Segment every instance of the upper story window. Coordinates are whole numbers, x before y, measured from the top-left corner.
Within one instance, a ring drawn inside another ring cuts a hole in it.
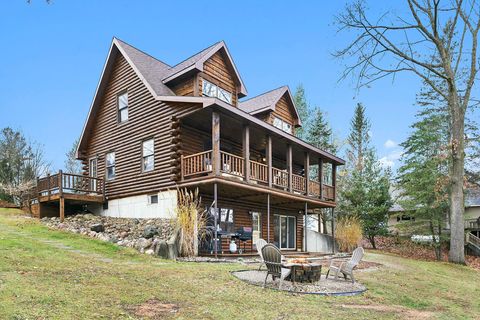
[[[128,120],[128,93],[126,92],[118,96],[118,120],[120,123],[124,122]]]
[[[111,152],[106,154],[106,176],[107,180],[111,180],[115,178],[116,173],[115,166],[115,153],[113,152]]]
[[[210,82],[205,80],[206,79],[202,79],[202,94],[211,97],[215,97],[230,104],[232,103],[232,94],[229,92]]]
[[[273,126],[274,126],[288,133],[292,134],[292,125],[289,123],[277,117],[274,117],[273,120]]]
[[[142,145],[142,169],[144,172],[153,170],[154,168],[154,142],[153,138],[148,140],[144,141]]]

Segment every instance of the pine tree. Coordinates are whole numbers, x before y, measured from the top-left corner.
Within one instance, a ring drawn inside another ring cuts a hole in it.
[[[327,151],[331,153],[336,153],[337,149],[333,137],[332,130],[327,120],[323,111],[316,106],[313,112],[313,117],[308,128],[306,136],[306,140],[312,145],[320,149]]]
[[[365,114],[365,108],[359,103],[355,110],[353,118],[351,122],[351,129],[347,141],[348,146],[347,155],[350,164],[347,168],[340,185],[338,201],[340,214],[347,215],[355,215],[359,217],[362,223],[364,236],[366,236],[374,248],[376,248],[375,237],[387,233],[388,210],[393,205],[389,191],[390,187],[390,171],[382,168],[377,158],[375,150],[370,145],[370,140],[369,133],[371,125]]]
[[[295,136],[303,140],[307,140],[307,133],[310,121],[309,120],[310,111],[309,109],[309,105],[306,98],[304,88],[302,84],[299,84],[297,87],[293,97],[296,108],[303,126],[295,129]]]

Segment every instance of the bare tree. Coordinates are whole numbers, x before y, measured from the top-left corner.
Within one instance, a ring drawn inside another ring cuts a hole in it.
[[[72,145],[72,146],[66,154],[65,153],[66,158],[64,164],[65,169],[67,173],[81,174],[82,172],[82,165],[80,160],[77,160],[76,155],[76,151],[79,143],[79,139],[77,138]]]
[[[335,53],[336,57],[345,59],[347,64],[342,78],[352,75],[358,78],[357,87],[366,86],[379,79],[389,76],[393,77],[400,72],[409,72],[417,76],[447,101],[452,131],[449,152],[452,162],[450,184],[451,234],[449,260],[456,263],[465,263],[464,254],[464,226],[463,222],[464,208],[464,184],[465,114],[467,109],[472,107],[473,102],[472,95],[480,63],[478,55],[478,35],[480,28],[480,2],[476,0],[404,0],[406,13],[402,16],[388,12],[373,20],[367,16],[367,8],[364,2],[358,1],[348,5],[343,13],[335,18],[340,31],[352,31],[355,35],[352,41],[343,49]],[[432,80],[433,76],[439,80],[447,90],[443,90]]]

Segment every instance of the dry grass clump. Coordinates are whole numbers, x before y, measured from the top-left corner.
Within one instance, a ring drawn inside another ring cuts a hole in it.
[[[361,241],[363,236],[362,231],[362,226],[360,220],[355,216],[346,216],[339,219],[336,225],[335,232],[335,238],[339,246],[341,251],[350,252],[354,250],[358,245]]]
[[[176,216],[175,223],[180,232],[181,239],[180,244],[180,256],[187,257],[198,255],[198,240],[204,236],[207,222],[207,217],[206,210],[202,207],[201,200],[198,189],[194,191],[190,191],[186,189],[178,190],[178,199],[177,206],[175,209]]]

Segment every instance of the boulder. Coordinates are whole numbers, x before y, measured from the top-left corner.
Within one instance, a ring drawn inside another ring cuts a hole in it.
[[[152,244],[152,240],[144,238],[139,238],[135,243],[135,247],[138,251],[143,252]]]
[[[152,238],[156,235],[158,234],[158,228],[152,225],[147,225],[144,229],[143,233],[143,237],[148,239]]]
[[[101,223],[97,223],[95,224],[94,224],[90,226],[90,230],[96,232],[104,232],[105,229],[103,224]]]

